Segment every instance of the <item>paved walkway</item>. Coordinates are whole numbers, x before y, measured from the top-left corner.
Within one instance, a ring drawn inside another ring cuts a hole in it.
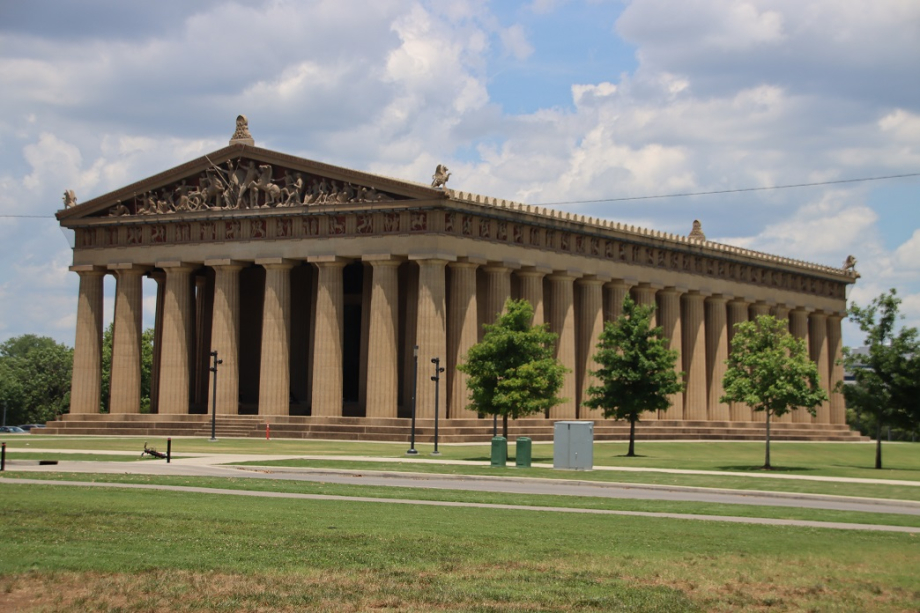
[[[501,477],[353,470],[296,468],[269,466],[232,466],[231,462],[254,462],[295,458],[334,459],[372,461],[377,459],[354,456],[249,455],[235,454],[185,454],[168,464],[163,459],[141,462],[61,461],[57,465],[41,466],[35,461],[8,461],[8,469],[18,472],[56,472],[254,478],[292,480],[357,485],[456,490],[513,494],[578,496],[604,498],[704,502],[708,503],[807,508],[920,516],[920,502],[821,495],[619,483],[515,477]],[[65,485],[196,491],[218,494],[375,502],[395,504],[415,504],[560,512],[642,516],[744,523],[920,533],[920,528],[883,525],[683,514],[618,511],[563,507],[550,507],[356,497],[329,496],[167,486],[16,479],[15,483],[53,483]],[[487,464],[459,461],[405,458],[398,461],[482,465]],[[137,455],[129,452],[111,452],[111,455]],[[55,450],[29,450],[52,454]],[[832,481],[843,481],[843,478],[821,478]],[[69,450],[57,450],[58,453],[74,453]],[[749,476],[744,473],[718,473]],[[713,474],[705,470],[692,473]]]

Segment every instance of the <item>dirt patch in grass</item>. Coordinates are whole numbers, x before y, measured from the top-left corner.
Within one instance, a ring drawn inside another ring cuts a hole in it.
[[[31,573],[0,578],[0,610],[30,612],[136,612],[159,611],[185,612],[214,610],[244,612],[342,611],[347,612],[382,610],[405,611],[578,611],[585,610],[679,612],[700,610],[675,590],[656,586],[632,586],[594,581],[599,590],[578,589],[578,578],[560,576],[556,573],[546,577],[530,576],[520,585],[495,570],[465,568],[443,573],[414,573],[401,571],[349,573],[323,571],[309,574],[255,575],[158,571],[130,574],[68,573]]]
[[[157,570],[131,574],[36,572],[0,577],[0,611],[55,613],[72,612],[225,611],[254,612],[333,611],[584,611],[588,610],[669,612],[694,611],[801,611],[846,610],[907,611],[920,597],[920,592],[886,589],[870,584],[814,583],[802,585],[768,573],[756,579],[743,572],[728,580],[707,578],[703,567],[698,581],[675,577],[668,573],[639,577],[580,568],[526,562],[498,567],[491,565],[451,565],[439,572],[418,572],[407,570],[322,571],[278,574],[251,574]]]

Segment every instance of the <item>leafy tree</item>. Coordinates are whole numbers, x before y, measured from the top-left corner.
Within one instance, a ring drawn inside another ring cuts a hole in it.
[[[69,408],[69,401],[73,356],[72,349],[49,338],[28,334],[9,339],[0,345],[0,402],[7,410],[7,424],[42,422],[53,420]]]
[[[829,400],[827,394],[820,386],[817,365],[809,358],[805,341],[789,334],[785,323],[772,316],[760,315],[756,320],[737,324],[723,381],[724,395],[720,402],[736,402],[748,404],[753,410],[766,412],[766,445],[764,469],[772,469],[770,461],[770,424],[771,416],[779,417],[798,407],[802,407],[814,415],[816,406]]]
[[[629,446],[627,456],[634,457],[635,425],[642,412],[668,409],[670,395],[683,391],[682,373],[674,371],[678,352],[669,349],[661,327],[649,328],[655,307],[636,304],[628,295],[624,300],[622,314],[615,322],[606,322],[594,358],[600,369],[591,373],[599,380],[599,385],[588,387],[588,399],[581,404],[596,409],[602,409],[605,418],[626,419],[630,424]]]
[[[846,367],[854,374],[855,384],[842,386],[848,406],[873,416],[877,439],[875,469],[882,469],[881,431],[884,425],[912,430],[920,424],[920,343],[916,327],[903,327],[896,331],[900,301],[894,288],[872,300],[869,306],[864,308],[851,304],[849,316],[867,334],[864,343],[869,352],[861,354],[845,351],[843,360]]]
[[[149,328],[143,332],[141,342],[141,413],[150,413],[150,394],[152,377],[153,347],[154,332],[153,328]],[[105,413],[109,412],[112,356],[113,351],[114,321],[106,329],[103,334],[102,355],[101,411]]]
[[[533,307],[525,300],[509,300],[505,304],[505,311],[493,324],[484,326],[486,332],[482,340],[469,350],[465,363],[458,366],[458,370],[469,375],[467,386],[470,391],[470,407],[480,413],[501,416],[503,436],[508,437],[508,417],[514,419],[545,411],[564,401],[556,395],[561,388],[566,370],[554,357],[554,346],[557,335],[549,332],[547,324],[532,327]]]

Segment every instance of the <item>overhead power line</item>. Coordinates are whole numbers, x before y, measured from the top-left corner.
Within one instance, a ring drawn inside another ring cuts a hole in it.
[[[584,200],[562,201],[542,203],[538,206],[543,206],[616,202],[684,197],[738,193],[821,186],[895,179],[920,176],[920,172],[905,174],[837,180],[818,182],[759,187],[743,188],[708,191],[638,196]],[[0,218],[29,218],[52,219],[55,215],[28,215],[0,214]]]
[[[628,201],[710,195],[773,190],[841,184],[884,180],[920,176],[920,172],[905,174],[863,178],[847,179],[819,182],[759,187],[743,188],[697,192],[693,192],[666,194],[585,200],[563,201],[542,203],[540,206],[579,204]]]

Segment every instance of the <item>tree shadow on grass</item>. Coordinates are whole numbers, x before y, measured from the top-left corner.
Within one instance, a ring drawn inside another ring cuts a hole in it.
[[[813,469],[805,467],[790,467],[773,465],[771,468],[767,469],[762,465],[753,465],[747,464],[745,465],[724,466],[716,467],[717,470],[733,472],[770,472],[785,473],[808,472],[812,471]]]

